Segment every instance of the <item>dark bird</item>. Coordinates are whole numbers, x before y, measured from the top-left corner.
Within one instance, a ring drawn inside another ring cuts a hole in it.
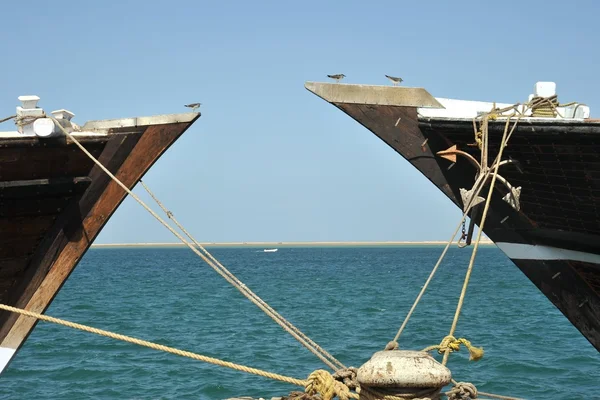
[[[330,78],[335,80],[336,82],[337,83],[345,77],[345,75],[343,74],[336,74],[334,75],[326,75]]]
[[[193,103],[185,105],[185,107],[192,108],[192,111],[196,111],[196,109],[198,109],[201,105],[203,103]]]
[[[399,77],[394,77],[387,75],[385,75],[389,80],[393,82],[393,85],[396,86],[403,81],[403,79]]]

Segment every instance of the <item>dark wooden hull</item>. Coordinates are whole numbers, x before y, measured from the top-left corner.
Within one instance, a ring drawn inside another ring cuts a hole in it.
[[[0,302],[40,313],[44,312],[96,237],[125,198],[126,193],[97,166],[74,144],[63,138],[42,139],[28,137],[20,139],[0,139],[0,240]],[[131,189],[158,159],[198,117],[198,112],[154,117],[90,122],[83,127],[86,131],[102,133],[97,136],[90,135],[78,139],[92,154],[127,186]],[[4,369],[36,324],[36,320],[0,311],[0,371]]]
[[[485,233],[600,352],[600,123],[594,121],[522,120],[502,156],[520,161],[521,170],[511,166],[502,167],[501,173],[515,187],[522,186],[519,212],[501,198],[508,192],[500,186],[495,190],[484,229]],[[466,145],[475,142],[472,121],[419,117],[416,107],[394,105],[389,102],[359,102],[353,94],[350,101],[345,101],[341,92],[332,96],[336,88],[331,85],[310,83],[307,88],[344,112],[371,131],[407,160],[459,207],[463,207],[459,188],[472,189],[477,168],[464,158],[459,157],[454,165],[435,153],[455,145],[479,159],[478,150]],[[496,156],[504,127],[504,120],[490,124],[490,159]]]

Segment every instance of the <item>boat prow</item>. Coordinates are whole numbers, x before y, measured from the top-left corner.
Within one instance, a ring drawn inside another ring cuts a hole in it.
[[[343,111],[373,133],[407,160],[462,210],[468,201],[476,176],[499,152],[501,139],[506,128],[508,113],[513,112],[512,120],[518,120],[508,146],[504,148],[501,173],[502,180],[494,189],[484,229],[485,233],[549,299],[590,342],[600,352],[600,174],[600,120],[590,119],[590,107],[577,102],[561,104],[557,101],[556,86],[553,82],[536,82],[527,105],[435,98],[423,89],[391,86],[354,85],[306,82],[306,89]],[[490,115],[484,147],[478,134],[484,135],[481,130],[474,132],[475,117]],[[470,210],[469,219],[479,224],[482,208],[473,206]],[[505,108],[505,113],[495,114]]]
[[[17,107],[17,132],[0,132],[0,265],[0,303],[22,308],[39,313],[44,312],[99,233],[126,196],[125,192],[66,136],[62,135],[54,124],[58,122],[127,187],[132,188],[169,147],[200,117],[198,112],[94,121],[79,126],[70,121],[73,114],[65,110],[53,111],[54,120],[45,117],[43,110],[36,105],[38,98],[34,96],[22,96],[23,107]],[[4,370],[36,324],[36,320],[8,312],[0,311],[0,371]]]

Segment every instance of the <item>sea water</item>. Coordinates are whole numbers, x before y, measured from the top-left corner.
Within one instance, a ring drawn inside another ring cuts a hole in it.
[[[123,334],[302,379],[323,364],[191,252],[183,248],[90,249],[49,308],[47,314]],[[358,367],[393,338],[443,248],[438,246],[392,247],[341,247],[281,248],[274,254],[251,248],[214,248],[213,254],[262,298],[345,365]],[[448,365],[456,380],[472,382],[482,391],[533,399],[591,399],[600,397],[600,354],[505,256],[492,245],[480,249],[456,334],[485,349],[485,356],[478,362],[469,361],[466,349],[452,354]],[[12,363],[0,377],[0,399],[223,399],[235,396],[269,397],[284,395],[298,387],[47,323],[40,322]],[[399,341],[403,349],[421,349],[438,343],[449,331],[470,255],[470,249],[452,248]]]

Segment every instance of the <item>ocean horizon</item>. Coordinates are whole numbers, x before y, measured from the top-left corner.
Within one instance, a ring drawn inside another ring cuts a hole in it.
[[[47,315],[301,379],[324,365],[186,248],[177,247],[126,247],[118,248],[93,248],[86,254],[47,311]],[[269,253],[259,248],[215,248],[211,253],[241,280],[280,313],[347,366],[359,367],[392,339],[441,252],[442,246],[386,246],[382,247],[292,247]],[[480,361],[472,362],[465,348],[451,355],[448,366],[456,380],[472,382],[481,391],[528,399],[596,399],[600,380],[600,356],[595,349],[497,247],[483,245],[479,252],[455,336],[466,338],[486,352]],[[270,399],[302,388],[44,322],[39,323],[0,379],[0,399],[176,399],[224,399],[239,396]],[[472,249],[452,247],[399,341],[401,348],[419,350],[439,343],[449,330]]]
[[[199,242],[202,246],[211,247],[286,247],[333,247],[340,246],[344,247],[361,246],[373,246],[377,247],[384,246],[430,245],[440,246],[448,244],[446,241],[429,240],[431,241],[258,241],[236,242]],[[142,242],[138,243],[94,243],[90,246],[96,248],[137,247],[187,247],[184,243],[178,242]],[[487,238],[480,241],[480,245],[488,245],[495,244]]]

